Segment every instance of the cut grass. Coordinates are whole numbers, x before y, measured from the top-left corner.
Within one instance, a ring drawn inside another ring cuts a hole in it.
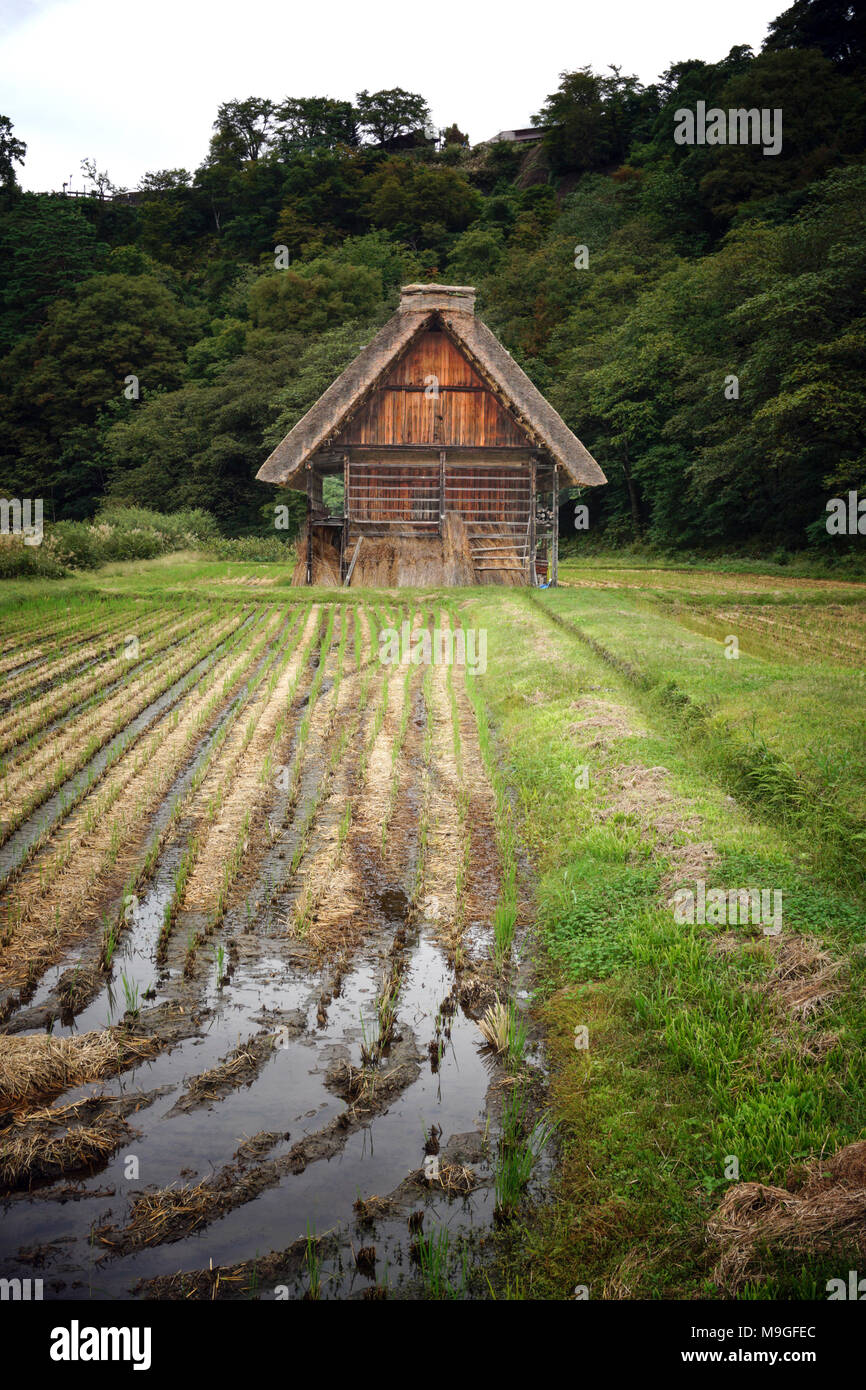
[[[31,1097],[52,1094],[111,1075],[155,1054],[160,1044],[153,1038],[132,1036],[121,1029],[116,1028],[64,1038],[56,1038],[46,1034],[4,1037],[0,1055],[0,1103],[15,1104]]]
[[[26,763],[4,779],[0,808],[5,811],[0,845],[74,773],[82,773],[95,754],[114,741],[114,745],[97,771],[91,768],[86,779],[80,776],[78,786],[70,792],[62,809],[63,815],[85,797],[141,736],[144,731],[131,730],[131,721],[149,705],[177,686],[173,702],[180,700],[195,680],[195,667],[230,637],[242,620],[239,614],[209,630],[206,636],[194,641],[155,666],[150,680],[142,684],[131,704],[127,692],[122,691],[109,702],[93,725],[86,724],[55,741],[48,740],[39,751],[33,765]],[[34,774],[38,785],[32,787]]]
[[[117,1115],[97,1117],[89,1123],[72,1125],[62,1133],[52,1133],[52,1125],[69,1123],[64,1112],[75,1109],[63,1106],[56,1116],[48,1110],[29,1115],[26,1124],[13,1126],[5,1131],[0,1143],[0,1188],[11,1189],[28,1186],[38,1179],[53,1178],[79,1170],[87,1170],[100,1161],[107,1159],[132,1133],[127,1124]]]
[[[505,1054],[511,1067],[519,1066],[523,1060],[526,1046],[527,1028],[513,1001],[497,1000],[489,1006],[479,1021],[479,1027],[488,1045],[499,1054]]]

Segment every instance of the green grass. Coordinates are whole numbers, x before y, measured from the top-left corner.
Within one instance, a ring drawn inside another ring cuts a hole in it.
[[[723,640],[692,632],[673,614],[640,604],[629,591],[592,592],[563,589],[537,598],[553,622],[564,624],[621,676],[642,699],[644,709],[658,709],[700,741],[702,759],[709,774],[725,782],[727,789],[775,820],[789,835],[799,831],[800,844],[814,854],[817,867],[852,885],[862,884],[866,873],[866,723],[863,719],[863,672],[830,660],[804,661],[800,651],[771,658],[748,652],[748,638],[741,639],[739,659],[726,659]],[[816,628],[830,620],[816,608]]]
[[[742,574],[821,579],[866,579],[866,561],[852,549],[819,553],[815,551],[793,552],[778,551],[773,555],[700,555],[687,552],[660,552],[644,545],[614,549],[594,548],[583,542],[566,539],[560,541],[559,576],[566,580],[576,573],[610,569],[618,571],[635,570],[699,571],[713,575]]]
[[[418,1234],[413,1249],[414,1258],[418,1266],[426,1297],[433,1300],[457,1299],[466,1292],[468,1273],[468,1254],[464,1241],[454,1241],[447,1227],[441,1226]]]
[[[554,1126],[547,1118],[533,1124],[528,1115],[525,1093],[522,1087],[516,1086],[507,1092],[504,1101],[495,1167],[494,1190],[497,1210],[501,1218],[509,1218],[517,1211],[541,1154],[553,1137]]]
[[[687,719],[674,716],[628,668],[622,673],[569,627],[557,627],[522,593],[502,612],[501,595],[467,598],[475,624],[488,626],[488,673],[479,683],[537,872],[536,903],[542,948],[537,964],[537,1007],[546,1024],[552,1065],[551,1097],[560,1128],[562,1159],[555,1200],[501,1235],[503,1263],[497,1290],[517,1277],[526,1297],[567,1297],[577,1284],[588,1284],[591,1298],[629,1290],[638,1297],[718,1297],[706,1223],[724,1191],[726,1158],[737,1156],[741,1179],[784,1183],[791,1167],[858,1139],[866,1126],[866,1008],[863,993],[866,912],[860,890],[843,890],[826,853],[805,848],[789,818],[769,815],[765,798],[731,798],[723,765],[715,765]],[[678,926],[660,891],[671,842],[630,811],[611,813],[617,769],[665,767],[675,800],[662,808],[682,821],[673,845],[693,839],[712,844],[718,857],[706,875],[712,884],[778,886],[784,890],[784,931],[817,937],[833,957],[847,960],[844,990],[813,1019],[798,1023],[781,1016],[755,986],[765,983],[771,966],[746,936],[736,950],[719,956],[706,929]],[[574,591],[539,596],[581,627],[606,621],[605,635],[618,657],[620,632],[628,634],[627,661],[658,672],[667,660],[681,678],[676,630],[658,620],[646,649],[635,634],[622,594],[601,606],[595,596]],[[797,1290],[822,1287],[823,1257],[778,1261],[757,1288],[768,1297],[798,1297]],[[580,724],[580,701],[602,701],[627,715],[602,748]],[[705,677],[702,698],[723,693],[729,665],[722,658]],[[589,765],[589,787],[576,789],[575,768]],[[588,1048],[575,1050],[575,1029],[588,1029]],[[823,1036],[835,1038],[827,1051],[808,1052]],[[525,622],[515,622],[513,604],[525,606]]]

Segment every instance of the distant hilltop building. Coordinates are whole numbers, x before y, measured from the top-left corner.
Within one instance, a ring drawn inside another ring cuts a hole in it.
[[[119,203],[134,205],[160,196],[167,190],[157,189],[140,189],[134,190],[118,189],[108,192],[101,193],[96,189],[73,189],[64,184],[62,190],[44,190],[34,191],[33,196],[39,197],[88,199],[92,201]]]
[[[526,144],[535,143],[541,140],[550,127],[542,126],[500,131],[488,140],[480,142],[480,146],[499,142]]]

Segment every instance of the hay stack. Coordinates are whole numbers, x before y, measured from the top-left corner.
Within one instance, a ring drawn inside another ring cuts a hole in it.
[[[476,522],[473,527],[472,540],[475,547],[473,554],[478,564],[477,584],[521,587],[526,584],[526,573],[523,561],[524,540],[509,528],[503,528],[492,522]]]
[[[442,537],[436,534],[413,537],[365,536],[352,577],[352,586],[390,588],[408,586],[451,587],[473,585],[477,580],[466,529],[459,517],[450,514],[445,518]]]
[[[447,513],[444,519],[442,540],[444,554],[445,584],[456,586],[473,585],[478,582],[478,575],[474,563],[467,528],[460,517],[452,513]]]
[[[312,584],[324,587],[340,587],[341,583],[339,549],[332,543],[331,534],[319,528],[314,527],[312,541]],[[305,523],[296,545],[297,559],[291,582],[292,586],[306,586],[307,564],[308,528]]]

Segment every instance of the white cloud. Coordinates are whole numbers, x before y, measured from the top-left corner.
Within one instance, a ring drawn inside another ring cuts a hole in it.
[[[71,173],[81,188],[80,159],[91,156],[119,184],[133,188],[146,170],[183,165],[193,169],[204,156],[218,103],[235,97],[322,94],[351,99],[359,89],[399,86],[424,94],[439,126],[455,121],[477,142],[504,128],[526,124],[558,82],[559,70],[590,64],[599,71],[614,63],[648,83],[672,62],[694,57],[717,61],[739,42],[758,48],[782,0],[731,0],[724,6],[630,0],[604,5],[564,4],[559,0],[478,5],[464,0],[437,0],[437,4],[334,3],[291,6],[282,0],[66,0],[5,0],[0,76],[1,107],[29,149],[21,180],[25,188],[59,188]]]

